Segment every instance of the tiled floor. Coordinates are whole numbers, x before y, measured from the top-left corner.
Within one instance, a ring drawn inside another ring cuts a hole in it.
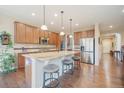
[[[64,76],[60,78],[61,83],[61,87],[64,88],[92,88],[97,87],[95,88],[104,87],[118,87],[116,88],[124,87],[124,63],[122,62],[120,62],[114,59],[110,56],[108,54],[104,54],[101,61],[99,66],[92,65],[88,64],[81,63],[81,70],[77,70],[76,68],[73,75],[64,75]],[[14,88],[15,87],[24,88],[26,87],[24,71],[23,69],[21,70],[16,71],[18,72],[14,72],[4,75],[0,76],[0,87],[10,87]]]

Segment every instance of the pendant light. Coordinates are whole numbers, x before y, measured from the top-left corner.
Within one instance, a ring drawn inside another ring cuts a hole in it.
[[[43,25],[41,27],[42,30],[48,30],[48,29],[45,23],[45,5],[43,5]]]
[[[61,29],[64,30],[63,19],[63,15],[64,11],[61,11]],[[65,35],[65,34],[62,30],[60,33],[61,36]]]
[[[70,23],[70,33],[69,38],[70,38],[74,37],[72,35],[72,19],[69,19]]]

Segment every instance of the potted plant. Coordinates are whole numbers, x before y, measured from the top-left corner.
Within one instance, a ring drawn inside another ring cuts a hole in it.
[[[4,48],[0,51],[1,52],[0,55],[0,72],[3,73],[7,73],[12,71],[16,71],[15,66],[15,57],[12,53],[8,52],[13,48],[13,44],[11,38],[11,34],[4,31],[0,33],[0,45],[2,45],[6,47]],[[6,39],[5,38],[9,40],[6,42],[2,41],[2,40]],[[7,37],[2,37],[5,36]]]

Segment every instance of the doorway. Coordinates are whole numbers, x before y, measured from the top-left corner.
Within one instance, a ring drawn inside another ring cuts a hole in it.
[[[110,53],[110,50],[112,50],[113,42],[114,41],[110,38],[106,38],[102,40],[103,53]]]

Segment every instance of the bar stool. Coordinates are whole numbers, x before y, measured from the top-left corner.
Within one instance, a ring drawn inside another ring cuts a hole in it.
[[[54,64],[49,64],[43,67],[44,74],[43,72],[43,88],[54,88],[59,87],[60,83],[59,78],[59,66]]]
[[[77,66],[77,70],[79,68],[80,69],[81,68],[80,63],[80,59],[82,59],[78,56],[74,56],[71,58],[75,61],[73,62],[78,64],[76,64]]]
[[[68,74],[73,74],[73,61],[69,59],[65,59],[63,60],[62,61],[62,74],[67,73],[67,71],[71,70],[71,73]]]

